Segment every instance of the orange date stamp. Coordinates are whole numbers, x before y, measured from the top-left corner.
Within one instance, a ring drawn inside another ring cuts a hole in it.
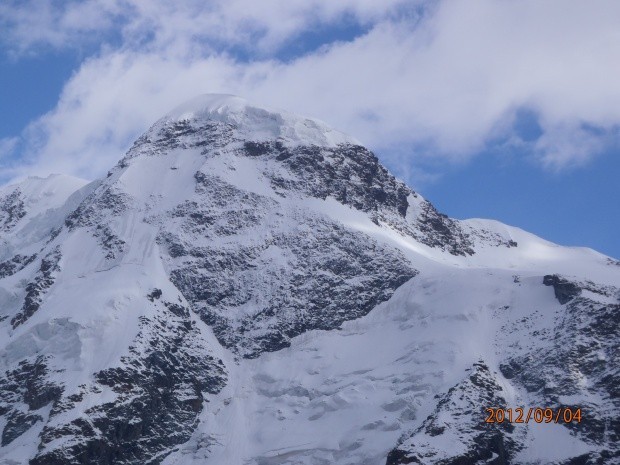
[[[539,423],[563,423],[567,424],[572,422],[581,423],[582,417],[581,408],[576,408],[562,407],[555,409],[549,408],[531,407],[527,409],[521,408],[486,408],[487,415],[484,423],[521,423],[526,424],[530,422]]]

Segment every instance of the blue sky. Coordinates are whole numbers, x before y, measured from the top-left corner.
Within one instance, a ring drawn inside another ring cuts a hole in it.
[[[564,245],[584,245],[620,259],[620,244],[616,232],[620,225],[620,87],[616,82],[620,72],[620,6],[617,2],[539,1],[507,2],[500,1],[346,0],[268,0],[154,1],[122,0],[45,1],[24,0],[0,4],[0,184],[26,176],[62,172],[90,179],[104,174],[142,131],[168,110],[194,95],[209,92],[233,93],[259,103],[317,117],[365,142],[394,173],[402,178],[452,217],[492,217]]]

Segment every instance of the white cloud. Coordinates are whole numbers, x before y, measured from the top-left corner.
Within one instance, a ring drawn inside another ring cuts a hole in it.
[[[19,139],[16,137],[10,137],[6,138],[0,138],[0,160],[11,155],[14,151],[18,143]]]
[[[308,2],[276,0],[257,2],[246,0],[203,2],[188,0],[177,2],[125,0],[91,0],[80,5],[85,11],[79,15],[70,7],[48,14],[45,21],[63,27],[49,40],[43,31],[34,39],[23,38],[24,50],[41,40],[62,47],[84,32],[111,28],[110,23],[92,21],[93,8],[101,6],[104,19],[122,14],[123,45],[87,60],[67,84],[55,110],[36,121],[25,131],[29,164],[14,167],[12,173],[59,171],[90,177],[101,174],[119,158],[132,139],[171,107],[194,95],[207,92],[236,93],[252,100],[318,117],[387,153],[396,147],[400,158],[405,147],[416,148],[415,154],[463,161],[485,147],[492,140],[515,139],[512,123],[519,109],[527,108],[536,114],[543,134],[529,146],[545,167],[555,170],[586,163],[611,144],[618,144],[617,129],[620,124],[620,88],[616,82],[620,72],[620,2],[540,1],[505,2],[496,0],[432,2],[422,15],[401,10],[412,2],[342,1],[312,0]],[[276,61],[273,51],[293,45],[300,33],[321,24],[335,24],[348,14],[370,31],[348,42],[336,42],[287,63]],[[217,51],[224,42],[245,47],[254,59],[239,62]],[[15,38],[22,34],[18,28],[10,32]],[[147,41],[145,31],[153,33]]]
[[[145,38],[152,49],[168,48],[172,43],[200,39],[206,39],[220,43],[243,45],[255,50],[272,51],[292,37],[323,24],[335,23],[347,16],[352,16],[357,23],[367,24],[396,15],[400,11],[415,8],[422,0],[341,0],[337,1],[315,0],[185,0],[173,2],[166,0],[10,0],[0,6],[0,25],[4,26],[0,36],[14,52],[23,52],[37,45],[44,44],[59,48],[80,46],[80,41],[86,40],[94,34],[114,30],[122,35],[127,45],[145,44]]]
[[[605,133],[602,134],[598,131],[593,131],[583,127],[571,124],[563,126],[558,125],[546,130],[543,134],[536,142],[534,146],[534,151],[538,156],[543,165],[547,168],[553,171],[558,171],[564,168],[584,165],[591,160],[592,156],[601,152],[605,147],[612,135]]]
[[[79,47],[84,40],[89,38],[93,40],[101,37],[99,34],[114,27],[114,20],[123,10],[123,0],[87,0],[83,1],[75,0],[8,0],[0,4],[0,41],[4,42],[4,47],[11,53],[19,54],[30,51],[36,45],[46,45],[56,48],[60,48],[72,44]]]

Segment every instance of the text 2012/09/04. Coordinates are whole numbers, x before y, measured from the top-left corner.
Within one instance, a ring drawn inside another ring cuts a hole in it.
[[[555,409],[549,408],[531,407],[527,409],[521,408],[485,408],[487,415],[484,423],[528,423],[532,421],[536,423],[569,423],[573,422],[580,423],[582,418],[581,408],[562,407]]]

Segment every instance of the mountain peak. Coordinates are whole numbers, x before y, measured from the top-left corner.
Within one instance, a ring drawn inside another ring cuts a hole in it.
[[[188,121],[224,123],[233,127],[240,132],[244,139],[263,142],[273,140],[277,140],[287,145],[312,145],[334,147],[343,144],[361,145],[359,141],[352,137],[334,129],[322,121],[316,119],[298,115],[282,110],[255,104],[240,97],[228,94],[203,94],[185,102],[164,116],[159,123],[167,124]]]
[[[105,177],[66,195],[80,181],[62,177],[34,178],[0,190],[0,464],[59,465],[221,464],[366,463],[608,463],[620,455],[618,422],[620,377],[617,371],[620,263],[592,252],[555,246],[516,228],[485,220],[460,221],[449,218],[391,174],[369,150],[319,121],[258,106],[234,96],[204,95],[182,105],[154,124]],[[538,429],[535,424],[484,423],[486,405],[496,411],[538,405],[565,414]],[[579,426],[572,415],[578,409],[585,419]]]

